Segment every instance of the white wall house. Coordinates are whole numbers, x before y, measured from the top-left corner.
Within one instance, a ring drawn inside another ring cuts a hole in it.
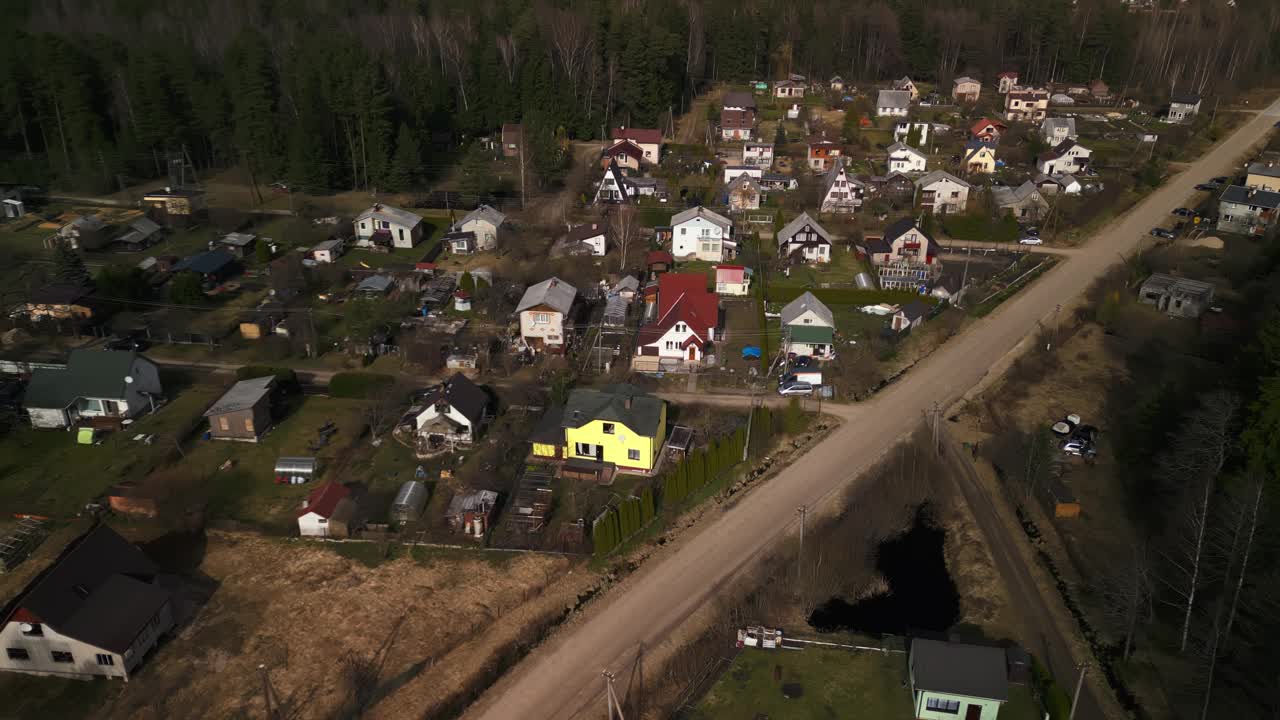
[[[971,184],[944,171],[937,170],[922,177],[916,181],[921,208],[936,214],[952,214],[962,212],[966,209]]]
[[[888,169],[890,173],[896,172],[909,173],[921,173],[927,170],[927,157],[921,152],[899,141],[888,148]]]
[[[1064,141],[1078,137],[1075,118],[1061,117],[1045,118],[1041,126],[1041,134],[1044,140],[1052,146],[1056,146]]]
[[[895,124],[893,132],[893,138],[895,142],[905,143],[913,130],[919,133],[919,139],[917,147],[922,147],[927,144],[932,127],[932,123],[926,122],[899,121]]]
[[[566,341],[565,334],[566,321],[577,294],[575,287],[557,278],[553,277],[527,288],[517,307],[517,312],[520,318],[521,337],[526,346],[537,352],[562,352]]]
[[[343,253],[345,248],[345,242],[341,239],[335,238],[320,242],[312,248],[311,252],[313,260],[317,263],[322,263],[327,264],[335,262]]]
[[[413,248],[422,240],[423,228],[422,218],[412,212],[380,204],[376,204],[357,216],[354,222],[355,244],[364,247],[380,244],[389,245],[396,248]]]
[[[830,356],[833,346],[834,316],[830,309],[810,292],[806,291],[782,309],[780,318],[783,334],[787,341],[786,352],[804,356],[825,357]]]
[[[747,175],[757,180],[761,178],[764,172],[764,167],[753,165],[733,165],[724,167],[724,177],[723,181],[726,185],[730,183],[740,175]]]
[[[500,228],[506,223],[505,215],[490,206],[482,204],[462,218],[453,228],[453,232],[475,232],[476,247],[480,252],[496,249]]]
[[[672,217],[672,253],[677,258],[686,258],[690,257],[711,262],[719,262],[732,258],[736,250],[736,243],[732,239],[732,221],[700,206],[678,213]]]
[[[634,199],[635,193],[630,183],[616,162],[611,161],[598,185],[593,204],[618,203],[626,203]]]
[[[742,165],[754,166],[767,169],[772,166],[774,159],[774,146],[770,143],[752,141],[748,141],[743,143],[742,161]]]
[[[907,90],[879,90],[876,106],[876,116],[881,117],[907,117],[913,94]]]
[[[803,260],[807,263],[825,263],[831,260],[831,235],[805,211],[801,215],[789,222],[777,235],[779,257]]]
[[[160,571],[142,551],[105,525],[98,525],[73,542],[55,564],[33,580],[0,621],[0,643],[6,651],[0,655],[0,671],[81,679],[100,677],[128,679],[164,634],[173,630],[174,618],[170,593],[155,582]]]
[[[825,186],[820,212],[841,213],[850,213],[855,212],[861,207],[865,193],[865,185],[847,172],[845,158],[837,158],[835,163],[826,177]]]
[[[162,389],[156,364],[134,352],[91,350],[73,350],[70,355],[65,369],[36,369],[27,388],[23,402],[34,428],[60,428],[72,426],[81,418],[118,418],[122,420],[135,417],[151,410],[155,402],[161,399]]]
[[[1040,156],[1036,168],[1042,173],[1049,175],[1072,174],[1077,173],[1087,167],[1092,155],[1092,151],[1073,140],[1065,140],[1051,151]]]

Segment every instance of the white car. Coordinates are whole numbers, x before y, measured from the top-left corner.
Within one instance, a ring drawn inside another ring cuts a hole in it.
[[[1036,236],[1026,236],[1018,240],[1019,244],[1037,246],[1044,244],[1041,238]]]
[[[780,386],[778,390],[779,394],[784,396],[801,395],[809,395],[813,393],[813,387],[810,383],[804,382],[789,382]]]

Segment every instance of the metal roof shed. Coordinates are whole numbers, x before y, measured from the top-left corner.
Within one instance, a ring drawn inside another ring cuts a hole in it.
[[[417,520],[421,516],[428,498],[429,492],[424,484],[416,480],[409,480],[402,484],[393,502],[390,512],[391,520],[398,525],[402,526]]]
[[[318,473],[318,460],[314,457],[298,457],[282,456],[277,459],[274,470],[274,474],[278,482],[307,482],[315,478]]]

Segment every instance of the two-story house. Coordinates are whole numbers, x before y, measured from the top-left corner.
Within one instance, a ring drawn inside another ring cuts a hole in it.
[[[1047,175],[1075,174],[1080,172],[1087,167],[1092,155],[1092,151],[1074,140],[1068,139],[1060,143],[1050,151],[1043,154],[1037,159],[1037,170]]]
[[[99,677],[128,679],[158,643],[175,625],[171,592],[159,583],[160,570],[142,551],[105,524],[97,524],[70,544],[50,567],[36,575],[19,596],[5,607],[6,615],[0,619],[0,643],[6,650],[0,658],[0,671],[86,680]]]
[[[573,463],[601,466],[611,474],[616,470],[649,475],[657,468],[666,434],[666,402],[630,385],[620,384],[600,389],[592,388],[574,388],[563,406],[549,410],[531,436],[533,456],[547,459],[564,460],[567,469]]]
[[[808,152],[807,159],[809,168],[816,172],[827,172],[831,167],[835,159],[842,156],[843,150],[840,145],[823,137],[812,138],[808,145]]]
[[[806,263],[830,263],[832,252],[831,234],[806,212],[802,213],[785,225],[777,235],[778,247],[778,257]]]
[[[26,389],[23,403],[34,428],[61,428],[73,426],[80,422],[92,423],[96,421],[121,422],[151,411],[162,397],[162,388],[157,367],[153,362],[133,351],[115,351],[78,349],[71,351],[65,369],[41,368],[35,370]]]
[[[1219,202],[1218,228],[1222,231],[1253,235],[1261,235],[1276,219],[1277,210],[1280,210],[1280,192],[1247,188],[1233,184],[1224,191]]]
[[[755,100],[750,93],[737,91],[726,93],[722,102],[722,108],[720,116],[721,136],[723,140],[751,140],[754,136],[754,126],[757,112],[757,108]]]
[[[1046,118],[1051,93],[1043,89],[1023,89],[1009,92],[1005,97],[1005,119],[1009,122],[1032,122],[1039,123]]]
[[[954,79],[953,83],[952,98],[958,103],[976,103],[979,98],[981,90],[981,83],[977,80],[967,76]]]
[[[753,274],[753,270],[742,265],[717,265],[713,267],[715,275],[715,294],[726,296],[743,297],[749,295]]]
[[[410,410],[407,416],[412,419],[418,440],[419,452],[424,454],[471,444],[478,436],[491,402],[486,391],[460,373],[456,373],[453,377],[423,395]]]
[[[636,190],[616,161],[611,161],[608,165],[598,187],[592,204],[625,204],[634,200],[637,195]]]
[[[864,184],[847,171],[846,157],[837,158],[825,179],[823,197],[819,212],[832,213],[850,213],[855,212],[861,207],[865,193],[865,188]]]
[[[910,105],[914,97],[910,91],[904,90],[880,90],[877,97],[876,108],[876,117],[907,117]]]
[[[659,276],[657,313],[653,321],[641,327],[637,340],[638,367],[647,358],[692,363],[702,362],[708,350],[708,345],[716,340],[719,323],[719,301],[716,295],[707,289],[708,278],[700,273],[667,273]]]
[[[1270,161],[1252,163],[1248,166],[1245,185],[1247,188],[1274,191],[1280,191],[1280,165]]]
[[[937,257],[937,245],[933,239],[909,217],[897,221],[886,228],[882,237],[868,236],[865,241],[865,249],[868,259],[877,270],[880,288],[924,292],[941,276],[942,263]]]
[[[909,679],[914,709],[912,717],[930,719],[962,718],[966,720],[997,720],[1001,707],[1008,699],[1008,662],[1005,649],[918,638],[911,640],[909,659]]]
[[[810,292],[807,291],[786,305],[781,312],[782,335],[786,346],[786,352],[823,359],[828,359],[834,356],[834,316],[831,310]]]
[[[922,210],[936,214],[953,214],[963,212],[967,206],[967,200],[972,187],[971,184],[942,170],[935,170],[918,179],[915,184],[918,191],[918,198]]]
[[[354,222],[355,245],[363,247],[378,245],[400,248],[414,248],[422,239],[424,225],[421,217],[412,212],[381,204],[376,204],[358,215]]]
[[[758,209],[761,205],[763,191],[756,179],[745,173],[738,176],[726,186],[726,198],[728,206],[732,211],[739,212]]]
[[[720,262],[732,258],[736,253],[736,243],[733,239],[733,223],[727,218],[703,207],[699,206],[678,213],[672,217],[672,253],[677,258],[692,258],[713,262]]]
[[[997,79],[997,88],[999,94],[1006,94],[1014,90],[1018,87],[1019,77],[1019,73],[1015,71],[1006,71],[998,74]]]
[[[966,143],[962,159],[961,166],[965,172],[972,174],[991,174],[995,172],[997,167],[997,159],[995,153],[995,145],[981,140],[973,139]]]
[[[1202,99],[1198,94],[1183,92],[1176,92],[1171,96],[1169,108],[1164,117],[1165,121],[1171,123],[1181,123],[1193,118],[1200,110]]]
[[[646,161],[644,157],[644,151],[640,145],[629,139],[615,140],[609,147],[603,150],[601,156],[601,166],[607,170],[611,162],[615,163],[622,169],[626,171],[638,172]]]
[[[897,142],[887,148],[888,153],[887,162],[888,172],[913,173],[924,173],[927,168],[927,158],[924,153],[902,142]]]
[[[758,141],[745,141],[743,145],[741,165],[759,167],[767,170],[772,166],[774,159],[774,146],[770,143]]]
[[[615,141],[629,141],[635,144],[641,149],[643,162],[653,164],[660,163],[663,142],[661,130],[644,128],[631,128],[621,127],[611,130],[611,139]]]
[[[520,320],[521,338],[525,346],[537,352],[559,353],[564,351],[569,317],[577,292],[575,288],[554,276],[528,288],[523,295],[516,310]]]
[[[1029,180],[1014,188],[1006,186],[993,188],[992,192],[993,202],[1000,211],[1010,214],[1021,222],[1039,222],[1047,213],[1050,207],[1036,184]]]
[[[1041,123],[1041,136],[1051,146],[1056,146],[1067,140],[1073,140],[1078,137],[1075,118],[1063,117],[1047,118]]]
[[[894,81],[892,89],[896,91],[904,91],[908,93],[910,100],[914,102],[919,99],[919,91],[917,86],[909,76],[905,76],[902,78]]]

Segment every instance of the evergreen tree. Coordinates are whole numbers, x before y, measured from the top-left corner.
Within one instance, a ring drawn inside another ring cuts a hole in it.
[[[69,241],[60,240],[55,243],[55,254],[54,258],[55,270],[59,283],[79,287],[87,287],[92,284],[90,274],[77,250],[72,247]]]
[[[173,303],[181,305],[202,305],[206,300],[201,279],[197,274],[189,271],[184,271],[176,274],[169,282],[169,297]]]
[[[262,265],[268,264],[272,258],[270,243],[260,239],[255,246],[255,258],[258,263]]]
[[[388,189],[400,191],[407,190],[414,186],[417,180],[421,163],[421,153],[419,145],[415,136],[406,124],[401,122],[397,136],[395,153],[387,181]]]
[[[469,293],[474,293],[476,289],[476,282],[474,276],[469,272],[464,271],[459,280],[459,288]]]

